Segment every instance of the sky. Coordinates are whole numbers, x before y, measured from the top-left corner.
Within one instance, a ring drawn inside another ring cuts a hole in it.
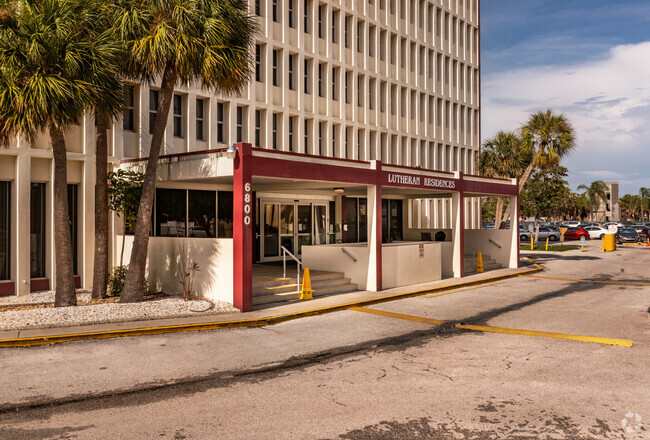
[[[569,169],[568,183],[574,192],[578,185],[600,180],[620,182],[620,194],[637,194],[640,187],[650,187],[650,0],[481,0],[481,37],[482,135],[483,141],[495,135],[498,130],[518,130],[532,112],[549,109],[566,115],[576,129],[577,149],[561,163]]]

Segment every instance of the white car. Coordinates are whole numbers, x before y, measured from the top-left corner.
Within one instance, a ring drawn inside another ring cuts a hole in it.
[[[602,239],[605,235],[609,234],[608,229],[600,227],[601,226],[588,226],[584,228],[587,232],[588,232],[591,239]]]

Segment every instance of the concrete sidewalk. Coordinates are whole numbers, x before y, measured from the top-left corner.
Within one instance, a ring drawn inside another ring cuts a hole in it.
[[[243,314],[230,314],[134,321],[77,326],[0,331],[0,347],[14,347],[49,344],[68,341],[88,339],[97,339],[188,331],[209,330],[222,328],[255,327],[270,325],[295,319],[343,310],[356,306],[374,304],[432,292],[441,291],[499,280],[542,270],[537,266],[530,265],[517,269],[500,269],[472,275],[462,278],[453,278],[385,290],[381,292],[358,291],[287,304],[262,306],[257,310]]]

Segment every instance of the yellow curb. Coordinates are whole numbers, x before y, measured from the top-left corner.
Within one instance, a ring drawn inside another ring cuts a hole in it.
[[[355,307],[370,305],[417,296],[483,284],[539,272],[543,269],[541,267],[518,273],[501,275],[448,286],[443,286],[436,288],[403,293],[327,307],[257,319],[240,320],[167,326],[94,332],[49,336],[10,339],[0,340],[0,348],[7,347],[21,347],[52,344],[79,340],[112,338],[161,334],[191,331],[212,330],[229,328],[257,327],[277,324],[292,320],[345,310]]]
[[[598,337],[558,333],[517,329],[482,326],[457,324],[455,327],[458,328],[483,332],[491,332],[518,335],[532,336],[548,338],[562,339],[616,346],[625,347],[632,347],[635,341],[622,339]]]

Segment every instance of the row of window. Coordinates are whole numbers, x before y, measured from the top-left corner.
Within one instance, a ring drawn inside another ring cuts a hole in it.
[[[386,112],[387,97],[391,98],[391,114],[396,114],[397,101],[399,97],[402,107],[401,116],[406,117],[406,102],[409,92],[412,104],[418,97],[421,101],[426,98],[427,93],[391,82],[379,80],[369,75],[357,74],[350,70],[342,70],[339,66],[334,66],[328,69],[328,63],[323,62],[317,64],[317,93],[319,97],[328,98],[334,101],[338,101],[341,94],[346,104],[352,104],[352,88],[356,85],[356,105],[362,108],[367,99],[369,109],[373,111],[378,104],[380,112]],[[453,95],[464,101],[466,88],[472,102],[478,101],[479,75],[478,70],[448,58],[443,61],[439,58],[439,64],[444,64],[445,68],[438,71],[443,73],[435,78],[439,88],[444,84],[445,91],[452,86]],[[304,58],[302,91],[306,94],[312,94],[312,72],[314,68],[314,59]],[[296,90],[296,64],[299,58],[298,54],[289,54],[287,66],[287,85],[290,90]],[[274,86],[281,87],[281,80],[282,74],[279,60],[281,51],[274,49],[272,59],[273,64],[272,68],[271,81]],[[261,45],[256,45],[256,78],[257,82],[263,82],[262,61],[260,54],[263,49]],[[415,107],[413,107],[410,118],[415,119]],[[378,96],[379,104],[375,103]],[[435,98],[430,96],[430,100]]]
[[[306,94],[312,94],[312,85],[315,69],[317,77],[318,97],[325,97],[327,87],[323,86],[329,80],[331,93],[330,98],[337,101],[339,97],[338,91],[343,80],[345,102],[350,104],[350,96],[348,91],[351,87],[351,80],[354,75],[352,71],[326,61],[320,62],[313,58],[303,57],[296,53],[289,53],[285,59],[282,48],[273,48],[271,54],[271,65],[270,78],[272,86],[281,87],[285,85],[290,90],[297,90],[298,62],[302,67],[302,75],[303,81],[302,92]],[[418,60],[421,89],[431,92],[437,91],[465,100],[465,92],[467,88],[467,98],[471,97],[476,102],[479,84],[479,74],[478,69],[449,57],[445,57],[432,50],[426,50],[422,45],[418,51],[416,45],[412,45],[411,60]],[[257,44],[255,51],[255,78],[257,82],[264,83],[266,78],[265,61],[266,44]],[[380,75],[366,74],[357,74],[360,90],[366,76],[371,84],[380,80],[372,77]],[[415,61],[411,65],[411,71],[415,72]],[[359,104],[363,100],[358,98]]]
[[[47,193],[46,183],[32,182],[30,186],[30,240],[29,244],[30,254],[30,278],[46,278],[46,248],[47,238],[46,219],[47,215],[46,206]],[[11,181],[0,181],[0,280],[6,280],[11,279]],[[68,184],[68,204],[73,257],[73,272],[78,275],[78,245],[79,223],[78,219],[79,209],[78,184]]]
[[[155,198],[155,205],[153,213],[153,236],[166,237],[187,237],[232,238],[233,218],[233,193],[229,191],[220,191],[173,189],[157,188]]]
[[[409,21],[411,25],[416,26],[416,15],[418,28],[424,31],[426,25],[426,31],[430,36],[435,35],[440,38],[443,34],[446,41],[451,37],[455,43],[456,39],[456,23],[469,15],[469,10],[465,11],[461,3],[459,10],[460,20],[451,13],[424,0],[410,0],[409,15]],[[329,23],[327,21],[327,4],[317,3],[317,10],[313,10],[313,0],[302,0],[302,31],[308,34],[317,33],[319,38],[325,38],[328,25],[331,27],[332,43],[337,44],[339,29],[342,25],[344,31],[346,48],[350,46],[348,36],[351,32],[353,17],[336,8],[332,8]],[[285,0],[287,8],[286,18],[289,28],[297,28],[298,24],[297,15],[297,8],[298,0]],[[271,20],[276,23],[281,23],[283,17],[282,0],[271,0]],[[406,1],[400,1],[399,18],[405,20],[406,12]],[[262,16],[262,9],[260,0],[256,0],[255,9],[256,15]],[[389,11],[392,15],[396,15],[395,0],[389,0]],[[467,0],[469,8],[470,1],[474,4],[474,17],[478,9],[477,0],[471,0]],[[385,0],[380,0],[380,9],[385,10]],[[317,22],[312,19],[313,13],[317,14]],[[407,29],[412,33],[414,29]]]
[[[137,113],[137,108],[135,104],[136,86],[125,86],[124,92],[123,129],[126,131],[135,132],[137,126],[135,117]],[[189,99],[187,95],[173,94],[173,136],[181,139],[186,137],[185,128],[186,112],[184,101]],[[194,102],[195,108],[195,139],[198,141],[206,141],[206,109],[209,102],[207,98],[195,98]],[[152,134],[159,104],[159,90],[149,89],[148,128],[149,134]],[[217,142],[224,143],[224,103],[217,103],[217,131],[216,129]]]

